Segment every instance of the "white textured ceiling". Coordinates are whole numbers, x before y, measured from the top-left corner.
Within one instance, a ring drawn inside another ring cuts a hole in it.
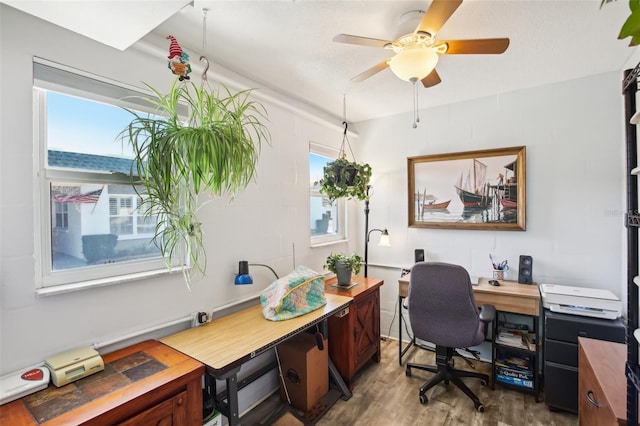
[[[360,83],[349,82],[352,77],[389,57],[391,53],[387,50],[336,43],[331,40],[336,34],[343,33],[383,39],[395,39],[399,34],[402,15],[411,10],[427,10],[431,1],[370,0],[344,1],[333,0],[255,1],[196,0],[155,28],[145,39],[168,50],[169,44],[166,35],[173,34],[195,62],[203,53],[211,60],[257,82],[257,87],[268,87],[299,99],[339,118],[343,115],[343,93],[346,97],[348,122],[358,121],[412,111],[412,85],[396,77],[387,69]],[[429,89],[419,88],[419,107],[447,104],[621,69],[637,48],[628,47],[628,40],[616,40],[619,30],[629,13],[627,0],[615,1],[600,8],[601,0],[465,0],[437,35],[437,39],[461,39],[510,37],[509,49],[503,55],[444,55],[436,66],[443,83]],[[82,13],[111,23],[113,35],[123,28],[121,21],[124,16],[141,23],[141,36],[148,32],[146,15],[168,0],[127,2],[100,0],[84,2],[53,0],[58,10],[83,4]],[[203,8],[208,8],[206,23],[206,52],[203,52]],[[129,3],[140,3],[143,8],[129,8]],[[404,24],[412,31],[414,22]],[[175,7],[180,1],[169,2]]]
[[[185,44],[202,51],[203,8],[207,8],[207,57],[260,83],[304,100],[341,118],[343,113],[343,93],[346,97],[348,121],[357,121],[412,111],[412,84],[397,79],[388,68],[361,83],[350,83],[351,78],[391,55],[387,50],[336,43],[331,40],[336,34],[343,33],[383,39],[393,39],[399,34],[400,18],[408,11],[428,8],[430,1],[316,1],[306,0],[284,1],[196,1],[153,31],[157,36],[172,34]],[[465,0],[436,36],[440,39],[455,39],[509,37],[511,42],[507,51],[501,55],[443,55],[436,67],[443,83],[429,89],[419,88],[419,107],[451,103],[621,69],[635,48],[628,47],[628,40],[616,40],[619,30],[629,13],[628,0],[620,0],[600,8],[600,0]]]

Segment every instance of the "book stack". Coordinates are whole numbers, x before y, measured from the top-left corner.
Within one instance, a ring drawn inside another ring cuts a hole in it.
[[[496,337],[496,343],[513,347],[530,350],[535,350],[534,343],[532,343],[531,336],[527,332],[511,330],[501,330]]]
[[[534,372],[532,360],[531,356],[510,353],[507,351],[497,351],[496,362],[495,360],[496,370],[496,381],[529,389],[534,389]]]

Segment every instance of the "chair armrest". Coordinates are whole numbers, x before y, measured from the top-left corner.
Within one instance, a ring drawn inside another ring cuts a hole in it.
[[[496,314],[495,306],[491,305],[485,304],[480,307],[479,317],[482,322],[486,323],[493,322],[495,318]]]

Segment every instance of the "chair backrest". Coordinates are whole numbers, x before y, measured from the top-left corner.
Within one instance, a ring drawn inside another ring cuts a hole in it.
[[[469,274],[463,267],[447,263],[431,262],[421,262],[414,265],[411,272],[408,299],[408,310],[411,327],[416,337],[440,346],[462,348],[476,345],[484,341],[484,324],[480,322]]]

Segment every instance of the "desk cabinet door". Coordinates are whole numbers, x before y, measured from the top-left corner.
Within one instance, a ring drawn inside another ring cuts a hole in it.
[[[354,335],[356,355],[355,360],[355,369],[356,371],[377,353],[377,360],[379,363],[380,349],[380,319],[379,296],[379,291],[376,291],[354,303],[355,313]]]
[[[178,426],[187,424],[187,393],[185,390],[174,397],[163,402],[137,415],[122,423],[121,426],[155,425],[159,426],[170,425]]]
[[[579,426],[591,426],[618,425],[617,420],[597,379],[594,372],[585,355],[580,347],[579,360],[580,365],[579,372],[579,393],[578,397],[579,413]]]

